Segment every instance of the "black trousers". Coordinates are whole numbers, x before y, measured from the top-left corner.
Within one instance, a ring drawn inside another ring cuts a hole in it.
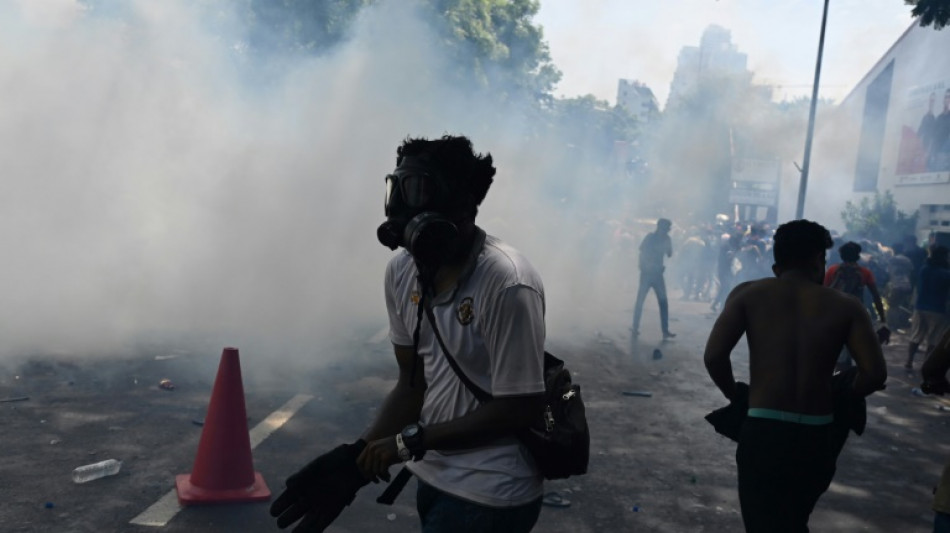
[[[835,472],[835,448],[832,443],[832,424],[814,426],[750,417],[743,424],[736,455],[738,469],[739,497],[743,520],[747,533],[790,533],[808,532],[808,519],[819,498],[828,488]]]

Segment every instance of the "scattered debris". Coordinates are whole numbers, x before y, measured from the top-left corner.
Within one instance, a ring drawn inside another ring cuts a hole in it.
[[[647,397],[652,397],[652,393],[647,391],[621,391],[624,396]]]
[[[50,441],[50,445],[55,445],[59,443],[61,441],[57,439],[53,439]]]
[[[171,354],[167,355],[156,355],[153,360],[167,360],[174,359],[179,357],[179,355],[174,354]]]
[[[25,401],[29,400],[29,396],[25,396],[21,397],[12,397],[10,398],[0,399],[0,403],[5,403],[14,402]]]
[[[570,500],[567,499],[557,492],[549,492],[544,495],[542,500],[542,504],[553,507],[569,507],[571,504]]]
[[[635,512],[639,512],[640,510],[639,506],[635,505],[632,507],[632,511]]]
[[[193,424],[197,426],[203,426],[204,424],[204,420],[194,419],[192,420],[192,424]]]
[[[657,360],[662,359],[663,355],[663,354],[660,349],[656,348],[658,349],[654,349],[653,354],[653,360]]]
[[[911,394],[914,396],[923,397],[927,395],[918,387],[915,387],[911,389]]]
[[[162,379],[159,383],[159,388],[166,390],[173,390],[175,389],[175,385],[168,379]]]
[[[46,501],[48,502],[45,502],[44,506],[46,509],[50,509],[54,508],[54,504],[52,502]]]
[[[391,513],[387,514],[387,520],[392,521],[393,521],[396,519],[397,515],[394,513]]]
[[[123,462],[113,459],[103,461],[78,467],[72,471],[72,478],[75,483],[80,484],[116,474],[120,471]]]

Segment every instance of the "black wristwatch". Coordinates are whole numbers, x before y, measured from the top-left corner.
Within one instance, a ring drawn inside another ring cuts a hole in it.
[[[403,428],[397,438],[397,446],[401,440],[402,446],[398,446],[400,458],[404,461],[410,458],[419,459],[424,455],[425,449],[423,445],[423,427],[417,424],[410,424]]]

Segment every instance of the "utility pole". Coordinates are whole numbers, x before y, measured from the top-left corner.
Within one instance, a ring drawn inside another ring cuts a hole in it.
[[[824,0],[824,4],[817,58],[815,72],[812,96],[810,106],[808,129],[807,131],[803,164],[800,170],[801,174],[797,207],[796,212],[796,219],[803,218],[804,203],[807,185],[813,136],[821,67],[829,0]]]

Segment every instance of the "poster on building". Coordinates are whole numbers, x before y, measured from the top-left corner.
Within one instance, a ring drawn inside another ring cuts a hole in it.
[[[917,185],[950,182],[950,79],[914,87],[908,91],[899,119],[901,123],[900,138],[895,172],[897,185]]]

